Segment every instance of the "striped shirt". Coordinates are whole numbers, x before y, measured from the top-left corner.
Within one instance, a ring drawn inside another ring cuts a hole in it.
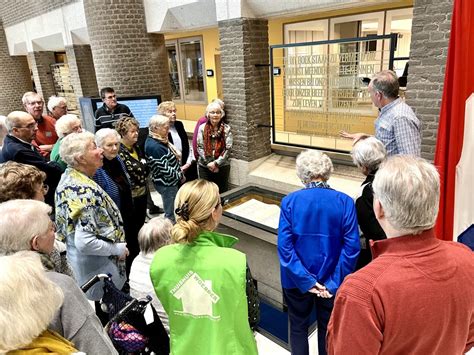
[[[398,98],[381,109],[378,117],[375,123],[375,137],[381,141],[385,145],[388,156],[400,154],[408,154],[420,156],[421,152],[421,123],[413,111],[402,99]]]

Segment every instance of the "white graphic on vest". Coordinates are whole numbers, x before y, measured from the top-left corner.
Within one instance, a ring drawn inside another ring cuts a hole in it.
[[[190,316],[198,318],[208,318],[214,320],[219,320],[221,315],[213,315],[213,304],[217,303],[220,298],[212,289],[212,280],[203,280],[197,273],[190,271],[170,290],[171,294],[182,302],[182,311],[174,311],[175,314],[180,315]]]

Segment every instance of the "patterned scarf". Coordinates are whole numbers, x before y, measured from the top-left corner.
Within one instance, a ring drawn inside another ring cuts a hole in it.
[[[181,153],[173,144],[169,142],[168,137],[169,136],[164,137],[155,132],[152,132],[150,129],[149,136],[151,137],[166,145],[176,157],[179,163],[181,160]]]
[[[331,188],[327,182],[323,181],[312,181],[304,185],[306,189],[311,188],[322,188],[331,189]]]
[[[220,123],[218,129],[214,134],[212,125],[209,120],[205,123],[204,132],[204,137],[203,135],[205,157],[212,157],[216,159],[224,153],[225,149],[225,141],[224,124]],[[212,154],[213,150],[213,140],[214,142],[214,154]]]

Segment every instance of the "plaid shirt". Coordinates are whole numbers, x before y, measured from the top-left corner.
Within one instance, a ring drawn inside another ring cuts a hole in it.
[[[412,110],[402,99],[398,98],[381,109],[378,117],[375,123],[375,137],[382,141],[386,148],[388,156],[400,154],[410,154],[420,156],[421,152],[421,126],[420,122]]]

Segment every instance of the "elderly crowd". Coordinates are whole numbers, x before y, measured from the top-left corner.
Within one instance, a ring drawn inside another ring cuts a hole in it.
[[[100,304],[104,287],[100,281],[84,294],[79,287],[97,274],[109,273],[116,287],[136,298],[152,294],[152,304],[169,337],[172,354],[258,354],[254,333],[259,321],[259,297],[245,255],[232,247],[238,238],[216,232],[224,210],[220,195],[228,189],[232,128],[224,121],[224,103],[220,100],[212,101],[197,124],[191,146],[182,123],[176,119],[176,105],[169,101],[161,103],[149,121],[149,133],[143,148],[138,144],[139,124],[128,107],[118,103],[113,88],[100,90],[104,105],[96,112],[96,134],[84,131],[79,117],[67,113],[66,100],[53,96],[48,103],[49,115],[43,115],[43,97],[30,91],[22,97],[26,112],[14,111],[5,118],[6,135],[0,155],[0,308],[0,353],[62,353],[117,354],[103,327],[108,319]],[[410,154],[402,155],[374,136],[342,134],[354,140],[351,156],[365,178],[355,199],[329,186],[333,163],[327,155],[314,149],[302,152],[296,159],[296,171],[304,187],[282,199],[277,244],[284,301],[288,311],[291,354],[309,354],[308,336],[312,311],[316,308],[319,354],[463,353],[474,345],[474,281],[472,252],[460,244],[436,239],[433,231],[438,209],[440,182],[435,166],[417,156],[419,139],[414,136]],[[393,84],[393,76],[383,73],[375,77],[369,87],[375,105],[403,105],[384,91]],[[145,222],[150,180],[162,199],[164,215]],[[417,134],[412,116],[402,124],[404,135]],[[95,303],[95,312],[88,301]]]

